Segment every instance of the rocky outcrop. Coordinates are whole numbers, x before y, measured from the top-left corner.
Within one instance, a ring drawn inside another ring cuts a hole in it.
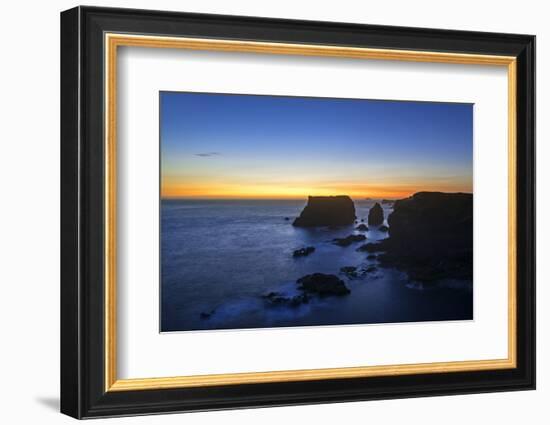
[[[286,305],[292,307],[298,307],[299,305],[309,303],[310,297],[307,293],[303,293],[294,295],[287,295],[282,293],[276,292],[271,292],[263,296],[263,297],[269,305],[275,306],[282,305]]]
[[[384,251],[386,249],[386,245],[382,242],[386,242],[384,241],[380,242],[382,243],[367,243],[360,246],[356,251],[363,252],[367,252],[371,253]]]
[[[355,211],[355,207],[353,201],[347,196],[309,196],[307,204],[299,217],[294,220],[293,225],[299,227],[337,226],[353,224],[356,218]]]
[[[370,225],[377,226],[382,224],[384,220],[384,215],[383,210],[380,204],[378,202],[369,210],[368,219],[368,224]]]
[[[297,280],[297,284],[300,285],[300,289],[309,292],[315,293],[322,296],[329,295],[346,295],[350,293],[350,291],[342,280],[336,276],[331,274],[316,273],[304,276]]]
[[[366,275],[371,274],[377,270],[376,266],[370,265],[372,266],[363,266],[359,269],[358,267],[352,266],[346,266],[340,268],[340,272],[345,275],[349,279],[360,279],[366,277]]]
[[[462,193],[419,192],[408,198],[395,202],[393,211],[388,218],[389,230],[389,238],[381,242],[378,247],[385,252],[378,257],[381,265],[393,267],[406,271],[411,279],[426,282],[447,278],[464,279],[471,279],[473,271],[473,194]]]
[[[358,231],[365,232],[369,230],[367,226],[365,224],[361,224],[356,227],[357,232]]]
[[[419,192],[408,198],[395,202],[393,211],[388,218],[389,232],[392,244],[403,249],[413,246],[415,251],[420,251],[424,254],[437,254],[440,248],[447,247],[453,250],[467,250],[472,251],[473,225],[473,195],[464,193]]]
[[[353,243],[360,242],[366,239],[366,235],[350,235],[344,238],[337,238],[333,240],[333,244],[344,247],[351,245]]]
[[[293,253],[293,257],[297,258],[298,257],[308,256],[309,255],[315,251],[315,247],[311,246],[307,246],[309,247],[302,248],[294,251]]]

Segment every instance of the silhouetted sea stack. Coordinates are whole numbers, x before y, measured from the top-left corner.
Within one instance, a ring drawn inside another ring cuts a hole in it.
[[[368,219],[368,224],[371,225],[377,226],[382,224],[384,220],[384,215],[383,210],[380,204],[378,202],[369,210]]]
[[[354,204],[350,197],[343,195],[341,196],[310,196],[306,206],[299,216],[293,223],[294,226],[303,227],[330,226],[336,226],[353,224],[356,218]]]
[[[378,257],[382,264],[406,271],[411,279],[427,282],[446,278],[465,279],[472,279],[473,249],[473,194],[459,193],[420,192],[408,198],[395,202],[393,211],[388,218],[389,230],[389,238],[379,244],[385,253]]]

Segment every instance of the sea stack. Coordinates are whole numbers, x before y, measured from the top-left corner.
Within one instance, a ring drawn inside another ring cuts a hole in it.
[[[383,210],[380,204],[378,202],[369,210],[368,219],[368,224],[370,225],[377,226],[382,224],[384,220],[384,215]]]
[[[301,227],[336,226],[347,225],[353,224],[356,218],[354,204],[350,197],[345,195],[339,196],[309,196],[307,204],[299,216],[293,223],[294,226]]]

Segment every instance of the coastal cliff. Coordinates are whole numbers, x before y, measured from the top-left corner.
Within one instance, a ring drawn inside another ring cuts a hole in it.
[[[294,226],[301,227],[336,226],[353,224],[356,218],[354,203],[349,196],[341,195],[343,196],[309,196],[307,205],[293,223]]]
[[[389,237],[376,248],[384,253],[378,257],[382,265],[397,268],[408,273],[411,279],[427,282],[445,278],[472,279],[473,249],[473,195],[463,193],[419,192],[410,197],[395,202],[392,212],[388,218],[389,230]]]

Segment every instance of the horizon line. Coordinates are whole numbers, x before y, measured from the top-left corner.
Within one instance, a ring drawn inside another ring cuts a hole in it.
[[[348,196],[350,199],[359,201],[362,200],[387,200],[394,201],[408,198],[418,193],[426,192],[429,193],[465,194],[469,194],[473,195],[473,192],[461,191],[428,191],[420,190],[413,192],[409,195],[401,197],[394,197],[390,196],[384,197],[375,197],[363,196],[357,197],[344,194],[326,195],[315,195],[293,196],[284,197],[278,196],[268,197],[270,196],[216,196],[208,195],[202,196],[198,195],[186,196],[160,196],[160,200],[306,200],[311,197],[325,197]]]

